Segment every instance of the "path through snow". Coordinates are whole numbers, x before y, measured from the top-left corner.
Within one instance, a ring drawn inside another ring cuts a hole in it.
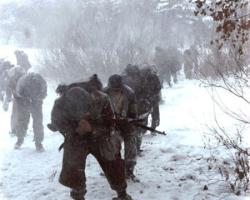
[[[205,123],[212,121],[212,102],[206,90],[199,86],[198,82],[183,81],[171,88],[165,88],[163,92],[164,103],[161,106],[161,125],[158,130],[166,130],[167,136],[158,135],[154,136],[147,134],[144,139],[142,148],[144,149],[143,156],[138,158],[138,164],[136,168],[136,174],[141,181],[140,183],[128,183],[128,190],[135,200],[200,200],[204,199],[209,200],[237,200],[250,199],[247,197],[238,197],[232,194],[225,193],[229,190],[223,182],[214,182],[215,179],[220,178],[216,172],[209,169],[206,160],[210,155],[203,149],[202,134],[205,129]],[[1,109],[0,114],[1,127],[0,138],[0,200],[69,200],[69,190],[58,183],[58,178],[60,170],[62,157],[62,153],[57,150],[63,139],[59,134],[51,132],[45,128],[45,138],[44,145],[47,150],[43,153],[39,153],[35,152],[31,126],[24,144],[21,150],[14,150],[13,147],[16,139],[8,134],[10,113],[4,113]],[[101,170],[92,156],[89,156],[87,162],[87,186],[88,192],[86,196],[87,200],[109,200],[116,194],[109,187],[105,178],[100,175]],[[45,115],[44,124],[47,124],[50,120],[50,115],[51,107],[56,97],[54,93],[51,89],[45,103],[44,110]],[[204,191],[203,189],[206,184],[209,190]]]

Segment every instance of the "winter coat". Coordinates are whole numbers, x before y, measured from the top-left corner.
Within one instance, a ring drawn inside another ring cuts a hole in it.
[[[26,74],[19,79],[17,83],[16,90],[17,96],[21,98],[32,100],[43,100],[47,95],[47,84],[43,77],[40,74],[34,73],[33,72],[31,73]]]
[[[137,104],[136,97],[134,92],[129,86],[125,85],[124,84],[119,94],[117,94],[109,87],[104,88],[104,92],[109,95],[113,108],[113,109],[116,115],[120,117],[135,118],[137,117]],[[118,95],[118,100],[117,98]]]
[[[108,96],[105,94],[99,91],[90,94],[82,88],[78,87],[73,87],[55,101],[51,114],[51,121],[54,127],[61,132],[74,137],[79,137],[76,135],[76,130],[79,124],[82,119],[86,119],[91,125],[93,130],[91,134],[91,138],[97,138],[103,134],[110,133],[111,123],[110,119],[114,118],[113,117],[113,113]]]

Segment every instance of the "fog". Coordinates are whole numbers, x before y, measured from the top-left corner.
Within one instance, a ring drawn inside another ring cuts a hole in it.
[[[212,32],[210,20],[204,21],[200,18],[193,15],[193,11],[194,5],[187,0],[162,1],[158,0],[105,0],[62,0],[58,1],[50,0],[30,0],[16,1],[6,1],[1,7],[1,18],[0,29],[1,43],[5,45],[10,45],[22,48],[29,48],[36,49],[39,53],[39,64],[42,70],[41,73],[48,78],[68,82],[85,78],[94,73],[100,73],[101,79],[106,79],[110,74],[121,71],[128,63],[139,64],[148,63],[153,64],[154,50],[157,45],[165,48],[172,46],[182,51],[193,44],[206,44],[210,41]],[[51,77],[56,71],[57,77]]]

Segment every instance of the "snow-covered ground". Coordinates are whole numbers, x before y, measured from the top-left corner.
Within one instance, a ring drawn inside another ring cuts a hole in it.
[[[147,134],[144,138],[142,147],[144,151],[143,156],[138,158],[138,163],[136,169],[136,174],[140,180],[140,183],[136,183],[128,182],[128,190],[135,200],[209,200],[245,200],[250,198],[246,196],[239,197],[232,194],[228,193],[229,189],[223,181],[217,181],[220,177],[217,172],[208,168],[207,158],[210,156],[203,147],[202,135],[206,130],[206,125],[213,122],[213,104],[209,95],[206,89],[200,86],[198,81],[182,81],[172,88],[164,88],[163,93],[164,101],[160,108],[161,116],[161,124],[158,130],[166,130],[167,136],[160,135],[154,136]],[[12,137],[8,134],[9,128],[10,111],[5,113],[0,108],[0,119],[1,125],[0,130],[0,200],[69,200],[69,189],[64,187],[58,183],[58,177],[60,172],[62,157],[62,152],[58,152],[58,148],[64,139],[59,134],[50,132],[46,127],[44,144],[46,151],[42,153],[36,153],[33,140],[32,128],[30,127],[24,144],[20,150],[14,150],[13,148],[16,138]],[[87,191],[86,200],[110,200],[115,194],[110,188],[105,178],[100,175],[101,170],[94,158],[89,156],[87,162],[86,172],[87,178]],[[49,93],[44,105],[44,124],[50,123],[50,111],[56,96],[50,87]],[[202,190],[206,184],[209,190]],[[230,118],[228,120],[226,124],[230,124]],[[224,119],[228,119],[224,115]]]

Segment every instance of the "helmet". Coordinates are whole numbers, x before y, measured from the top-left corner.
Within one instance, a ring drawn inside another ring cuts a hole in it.
[[[69,115],[70,119],[75,120],[81,120],[90,110],[91,102],[91,98],[88,92],[82,88],[78,87],[73,87],[66,91],[65,95],[66,109]]]
[[[15,66],[17,67],[14,67],[8,70],[7,74],[10,79],[17,79],[24,75],[25,74],[25,70],[21,67],[19,66]]]
[[[138,66],[136,65],[128,64],[125,69],[126,70],[124,70],[126,74],[136,74],[140,72],[138,71],[140,71]]]
[[[117,90],[121,89],[123,85],[122,81],[122,77],[120,75],[116,74],[113,75],[109,78],[108,85],[112,90]]]
[[[152,70],[151,66],[148,66],[144,67],[142,70],[141,68],[141,73],[144,75],[148,75],[152,74]]]
[[[15,55],[19,55],[24,54],[24,51],[20,50],[15,50],[14,53]]]

